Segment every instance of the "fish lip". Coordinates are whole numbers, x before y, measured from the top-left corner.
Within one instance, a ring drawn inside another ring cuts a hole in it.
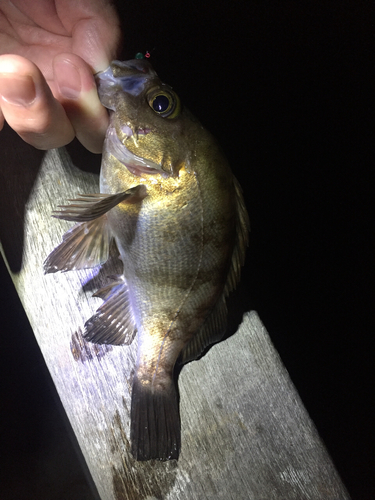
[[[142,177],[144,175],[151,175],[164,174],[165,172],[161,170],[157,169],[154,169],[150,167],[143,167],[138,165],[134,165],[130,163],[126,164],[125,165],[129,171],[129,172],[138,177]]]
[[[109,67],[104,70],[94,74],[97,87],[99,98],[102,104],[107,108],[116,111],[112,99],[116,87],[121,88],[122,92],[137,96],[143,91],[146,83],[150,79],[158,76],[148,61],[134,59],[136,60],[123,61],[113,60]],[[116,75],[118,69],[120,70],[120,74]]]
[[[137,59],[134,59],[125,61],[113,60],[108,67],[104,70],[98,72],[94,74],[95,79],[100,79],[109,75],[110,74],[114,78],[122,78],[113,76],[113,68],[117,67],[128,72],[127,73],[126,77],[129,76],[137,75],[141,72],[143,75],[147,74],[151,76],[155,76],[157,75],[151,65],[147,60]]]

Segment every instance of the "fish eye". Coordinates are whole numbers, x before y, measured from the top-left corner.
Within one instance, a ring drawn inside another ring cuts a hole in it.
[[[166,95],[157,95],[152,101],[152,106],[155,112],[160,113],[164,113],[168,111],[171,105],[170,100]]]
[[[158,89],[150,92],[147,97],[150,106],[154,112],[164,118],[174,118],[179,115],[180,109],[180,102],[178,97],[173,91],[169,91],[163,90]]]

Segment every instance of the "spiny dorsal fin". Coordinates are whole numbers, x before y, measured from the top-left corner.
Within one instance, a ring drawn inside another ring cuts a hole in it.
[[[100,306],[95,315],[90,318],[85,324],[85,331],[84,335],[85,340],[98,344],[127,345],[131,343],[137,331],[135,321],[133,316],[129,299],[128,288],[124,276],[112,276],[113,281],[98,291],[93,295],[103,299],[104,303]]]

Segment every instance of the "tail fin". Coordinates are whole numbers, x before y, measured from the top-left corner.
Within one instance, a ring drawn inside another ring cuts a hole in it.
[[[136,460],[143,461],[153,459],[165,460],[178,459],[181,441],[180,432],[180,422],[177,391],[175,383],[171,377],[161,388],[159,384],[155,387],[151,384],[143,385],[135,375],[132,389],[131,412],[131,450],[132,454]]]

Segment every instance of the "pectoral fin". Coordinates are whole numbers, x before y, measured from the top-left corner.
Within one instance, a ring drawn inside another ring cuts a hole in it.
[[[101,193],[82,195],[76,199],[72,200],[72,205],[60,206],[61,210],[53,213],[54,217],[70,221],[79,222],[75,226],[64,234],[62,243],[54,249],[44,262],[44,273],[50,273],[91,268],[104,263],[108,260],[111,237],[106,213],[120,203],[135,203],[142,200],[147,194],[145,186],[139,185],[124,192],[110,195]]]
[[[53,217],[69,221],[82,222],[91,221],[103,215],[120,203],[124,201],[132,202],[143,199],[146,194],[146,189],[144,185],[139,185],[124,192],[115,194],[104,194],[102,193],[82,195],[75,199],[69,200],[75,203],[59,206],[61,210],[53,212]]]
[[[103,299],[104,303],[100,306],[95,315],[90,318],[86,323],[84,336],[85,340],[95,343],[102,344],[122,345],[131,343],[137,331],[135,321],[132,312],[128,294],[128,288],[125,280],[123,276],[112,276],[113,281],[98,291],[93,295]]]
[[[79,223],[64,234],[62,243],[53,250],[43,264],[45,274],[61,271],[63,272],[67,271],[91,268],[104,263],[108,259],[111,236],[107,222],[107,216],[104,215],[97,219],[92,221]]]

